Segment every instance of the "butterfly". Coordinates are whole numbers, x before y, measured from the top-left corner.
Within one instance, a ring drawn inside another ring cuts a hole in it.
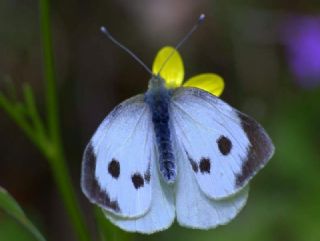
[[[85,149],[82,165],[81,184],[83,192],[90,201],[102,208],[107,218],[114,224],[124,230],[149,234],[166,229],[176,220],[181,226],[199,229],[209,229],[227,223],[234,218],[245,204],[248,196],[248,183],[257,172],[266,164],[273,154],[274,148],[271,140],[262,126],[252,118],[240,112],[218,98],[224,87],[223,79],[214,74],[203,74],[192,78],[182,86],[184,72],[182,58],[174,47],[166,46],[159,51],[155,60],[148,90],[121,103],[111,111],[99,126]]]

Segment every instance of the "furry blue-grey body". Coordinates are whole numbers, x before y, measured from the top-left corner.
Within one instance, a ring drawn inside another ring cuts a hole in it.
[[[167,183],[172,183],[175,181],[177,172],[176,169],[175,159],[172,148],[171,135],[169,123],[169,108],[171,95],[171,91],[164,87],[163,80],[158,77],[153,77],[150,81],[153,86],[148,91],[145,95],[145,102],[149,105],[152,117],[152,120],[154,128],[159,156],[159,168],[162,175],[164,179]]]

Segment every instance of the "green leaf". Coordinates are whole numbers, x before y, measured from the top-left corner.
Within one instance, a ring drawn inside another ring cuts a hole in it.
[[[27,229],[27,230],[31,232],[36,239],[37,240],[41,241],[45,241],[45,239],[42,235],[37,229],[29,220],[21,208],[15,200],[6,190],[1,187],[0,188],[0,210],[2,210],[9,215],[14,218]]]

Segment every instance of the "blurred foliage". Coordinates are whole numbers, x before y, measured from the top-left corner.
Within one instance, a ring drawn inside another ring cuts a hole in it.
[[[2,213],[0,211],[0,232],[1,238],[0,240],[9,241],[18,241],[16,240],[23,241],[34,241],[36,240],[33,235],[16,222],[14,219],[7,216],[3,216],[1,215]]]
[[[53,173],[57,184],[69,183],[64,192],[75,187],[74,202],[81,201],[81,209],[86,215],[86,228],[96,233],[95,240],[212,240],[221,241],[234,240],[315,241],[320,240],[320,183],[319,179],[320,165],[320,107],[320,76],[312,76],[312,86],[305,85],[309,80],[296,75],[291,64],[293,48],[310,48],[305,53],[313,52],[305,39],[302,46],[299,41],[288,44],[284,29],[292,19],[301,19],[295,25],[302,19],[312,19],[318,27],[320,5],[318,1],[269,1],[261,0],[239,1],[180,0],[150,1],[146,0],[133,4],[130,0],[112,1],[95,0],[91,1],[52,1],[52,27],[57,89],[59,96],[59,104],[51,114],[60,109],[62,145],[58,156],[71,170]],[[222,99],[254,117],[263,124],[274,141],[276,149],[275,156],[261,173],[252,181],[248,203],[236,219],[229,224],[210,231],[201,231],[182,228],[176,224],[168,230],[149,236],[124,233],[104,219],[99,210],[91,211],[90,205],[80,193],[79,180],[81,157],[85,144],[101,120],[117,103],[146,89],[148,76],[135,62],[109,42],[99,32],[99,26],[106,24],[115,36],[140,56],[149,66],[159,48],[165,45],[174,45],[192,24],[201,11],[207,14],[207,21],[182,48],[181,52],[185,65],[186,78],[200,72],[216,72],[226,80],[226,88]],[[50,147],[57,131],[49,131],[47,90],[43,87],[42,78],[48,73],[42,60],[39,24],[39,8],[36,1],[17,1],[1,0],[0,5],[0,85],[1,99],[13,119],[22,117],[31,129],[30,136],[40,136],[39,146]],[[42,159],[1,110],[0,115],[0,150],[1,154],[0,185],[6,187],[26,210],[32,210],[48,236],[48,240],[75,240],[57,195],[56,185],[51,182],[49,170],[43,165]],[[32,240],[32,236],[7,215],[0,213],[0,241]],[[290,39],[305,33],[300,31],[288,34]],[[311,59],[315,62],[320,55],[313,54]],[[303,59],[311,60],[306,54]]]
[[[1,211],[6,213],[13,218],[27,229],[33,236],[36,240],[41,241],[45,241],[44,237],[42,235],[37,229],[29,220],[25,215],[23,211],[13,198],[8,193],[7,191],[0,187],[0,213],[1,215]],[[6,219],[4,219],[4,222],[6,222]],[[6,223],[9,224],[9,223],[11,222]],[[10,233],[7,234],[10,235]]]

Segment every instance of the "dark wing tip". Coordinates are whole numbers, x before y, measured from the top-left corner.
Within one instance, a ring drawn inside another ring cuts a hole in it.
[[[94,152],[94,149],[90,141],[86,148],[84,153],[82,166],[81,183],[81,187],[83,192],[90,201],[90,202],[94,203],[107,210],[111,210],[118,213],[120,212],[120,208],[117,200],[111,200],[107,192],[102,190],[95,176],[96,160],[96,156]]]
[[[256,121],[252,118],[244,114],[239,112],[238,115],[241,121],[241,125],[247,136],[250,142],[250,146],[248,148],[248,155],[242,166],[242,171],[237,175],[236,180],[236,186],[241,187],[262,168],[263,168],[273,155],[275,148],[270,138],[262,126]]]

